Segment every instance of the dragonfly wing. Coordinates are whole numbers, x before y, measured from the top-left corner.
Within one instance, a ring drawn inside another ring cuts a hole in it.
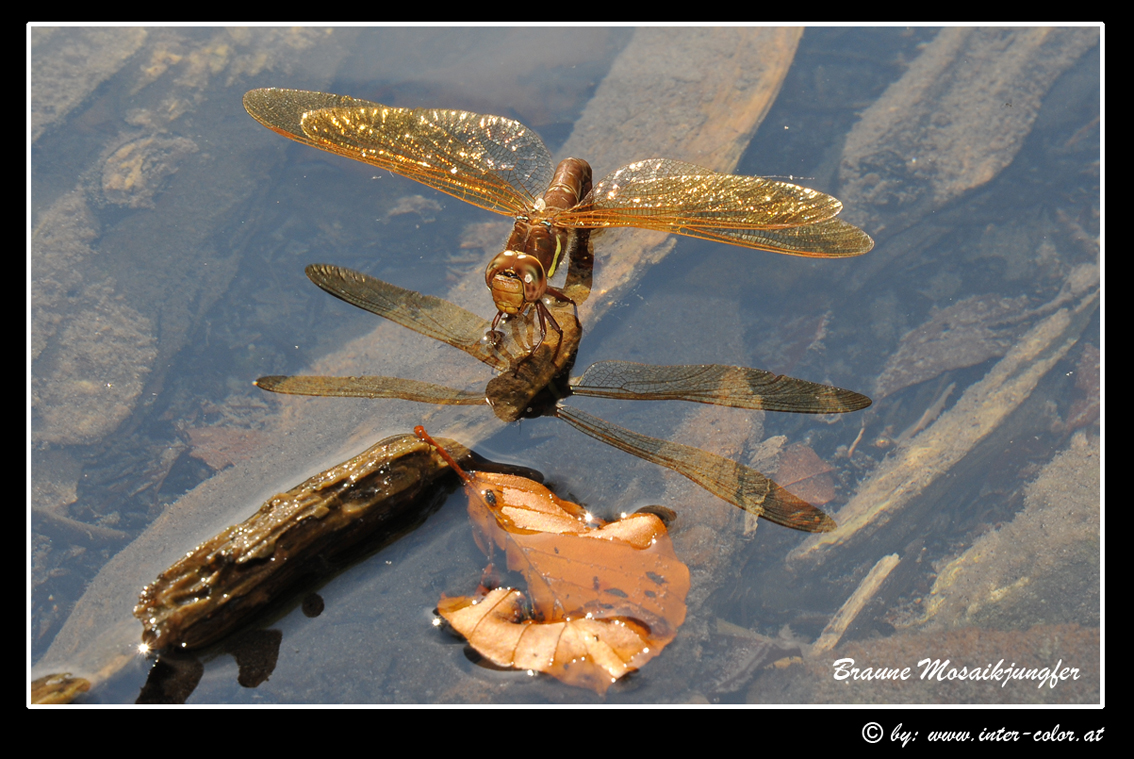
[[[329,397],[390,398],[444,405],[480,405],[486,403],[484,393],[463,391],[435,384],[389,377],[266,376],[258,379],[254,384],[267,391],[289,394]]]
[[[733,407],[802,413],[842,413],[865,408],[871,404],[870,398],[856,392],[751,368],[719,365],[688,365],[660,366],[621,361],[600,361],[590,366],[579,379],[572,381],[572,394],[631,400],[681,400]]]
[[[262,89],[249,91],[243,99],[247,112],[269,129],[299,142],[392,171],[486,209],[512,216],[524,213],[547,188],[554,174],[550,154],[539,136],[516,121],[500,117],[450,110],[396,108],[348,97],[324,93],[282,89]]]
[[[835,521],[822,511],[793,495],[759,472],[729,459],[693,447],[666,441],[635,433],[573,408],[559,405],[557,415],[582,432],[626,452],[679,473],[720,498],[749,512],[786,527],[811,532],[826,532],[836,529]]]
[[[510,366],[509,358],[483,338],[491,323],[445,300],[395,286],[362,273],[327,264],[313,264],[305,268],[306,275],[323,290],[345,301],[417,332],[458,348],[479,360],[499,370],[504,370]]]
[[[757,230],[753,229],[699,229],[695,233],[683,232],[689,236],[785,254],[815,257],[837,258],[861,255],[871,250],[874,245],[873,239],[858,227],[836,218],[809,225],[782,229]]]
[[[835,220],[843,205],[833,196],[786,182],[759,177],[721,174],[692,164],[666,159],[652,159],[628,164],[594,185],[591,195],[575,208],[558,215],[559,223],[592,228],[627,226],[652,229],[789,254],[828,257],[859,255],[874,246],[868,235],[847,223]]]

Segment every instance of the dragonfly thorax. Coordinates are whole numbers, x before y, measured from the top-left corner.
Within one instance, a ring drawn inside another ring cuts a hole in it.
[[[542,298],[546,290],[547,279],[544,267],[537,257],[512,250],[505,250],[492,259],[486,270],[485,280],[492,293],[493,300],[499,312],[510,315],[520,313],[530,304]]]

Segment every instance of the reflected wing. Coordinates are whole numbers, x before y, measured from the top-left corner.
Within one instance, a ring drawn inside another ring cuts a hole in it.
[[[507,357],[483,338],[490,326],[489,322],[445,300],[395,286],[359,272],[326,264],[313,264],[305,268],[306,275],[323,290],[345,301],[417,332],[458,348],[479,360],[499,370],[508,368],[510,363]]]
[[[397,173],[486,209],[513,216],[525,212],[549,186],[553,173],[550,155],[539,136],[514,120],[462,111],[395,108],[345,96],[288,89],[262,89],[249,91],[243,98],[247,112],[266,127],[293,140]]]
[[[634,433],[574,408],[558,406],[557,416],[588,435],[638,457],[680,473],[715,495],[749,512],[786,527],[811,532],[827,532],[836,529],[835,521],[822,511],[793,495],[759,472],[736,462],[699,449]]]
[[[557,223],[592,228],[627,226],[651,229],[788,254],[821,257],[844,257],[863,254],[873,248],[873,240],[857,227],[835,219],[843,205],[832,196],[789,183],[759,177],[721,174],[692,164],[666,159],[652,159],[623,166],[594,186],[589,199],[557,217]]]
[[[751,368],[717,365],[659,366],[620,361],[601,361],[590,366],[578,380],[574,380],[571,387],[573,394],[632,400],[681,400],[735,407],[801,413],[842,413],[866,408],[872,403],[869,398],[853,391],[810,382]]]
[[[254,384],[265,390],[278,393],[330,397],[389,398],[444,405],[480,405],[486,403],[484,394],[459,390],[424,382],[387,377],[266,376],[258,379]]]

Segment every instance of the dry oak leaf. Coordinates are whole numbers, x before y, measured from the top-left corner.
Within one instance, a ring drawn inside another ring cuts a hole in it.
[[[462,478],[469,496],[469,510],[479,545],[489,556],[497,546],[506,552],[508,568],[523,573],[531,594],[530,611],[519,591],[498,588],[479,600],[465,597],[441,599],[437,611],[484,656],[497,665],[546,672],[570,684],[605,692],[611,683],[656,656],[675,636],[686,615],[685,598],[689,589],[689,570],[676,556],[663,521],[653,514],[638,513],[608,524],[589,515],[581,506],[559,498],[541,484],[518,476],[495,473],[465,473],[453,462],[449,463]],[[428,437],[420,427],[414,430],[428,442]]]
[[[597,619],[587,616],[557,621],[538,622],[527,617],[523,594],[514,589],[497,588],[478,600],[468,597],[442,598],[437,611],[483,656],[499,666],[545,672],[570,685],[590,688],[601,694],[617,679],[641,666],[658,653],[668,640],[653,642],[648,630],[633,620],[616,618]]]

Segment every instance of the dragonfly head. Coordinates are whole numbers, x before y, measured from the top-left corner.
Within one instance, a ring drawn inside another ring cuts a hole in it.
[[[544,267],[536,257],[520,252],[505,250],[496,256],[488,265],[485,275],[486,282],[492,293],[493,300],[501,313],[512,315],[522,312],[529,304],[537,301],[544,295],[546,288],[546,277]]]

